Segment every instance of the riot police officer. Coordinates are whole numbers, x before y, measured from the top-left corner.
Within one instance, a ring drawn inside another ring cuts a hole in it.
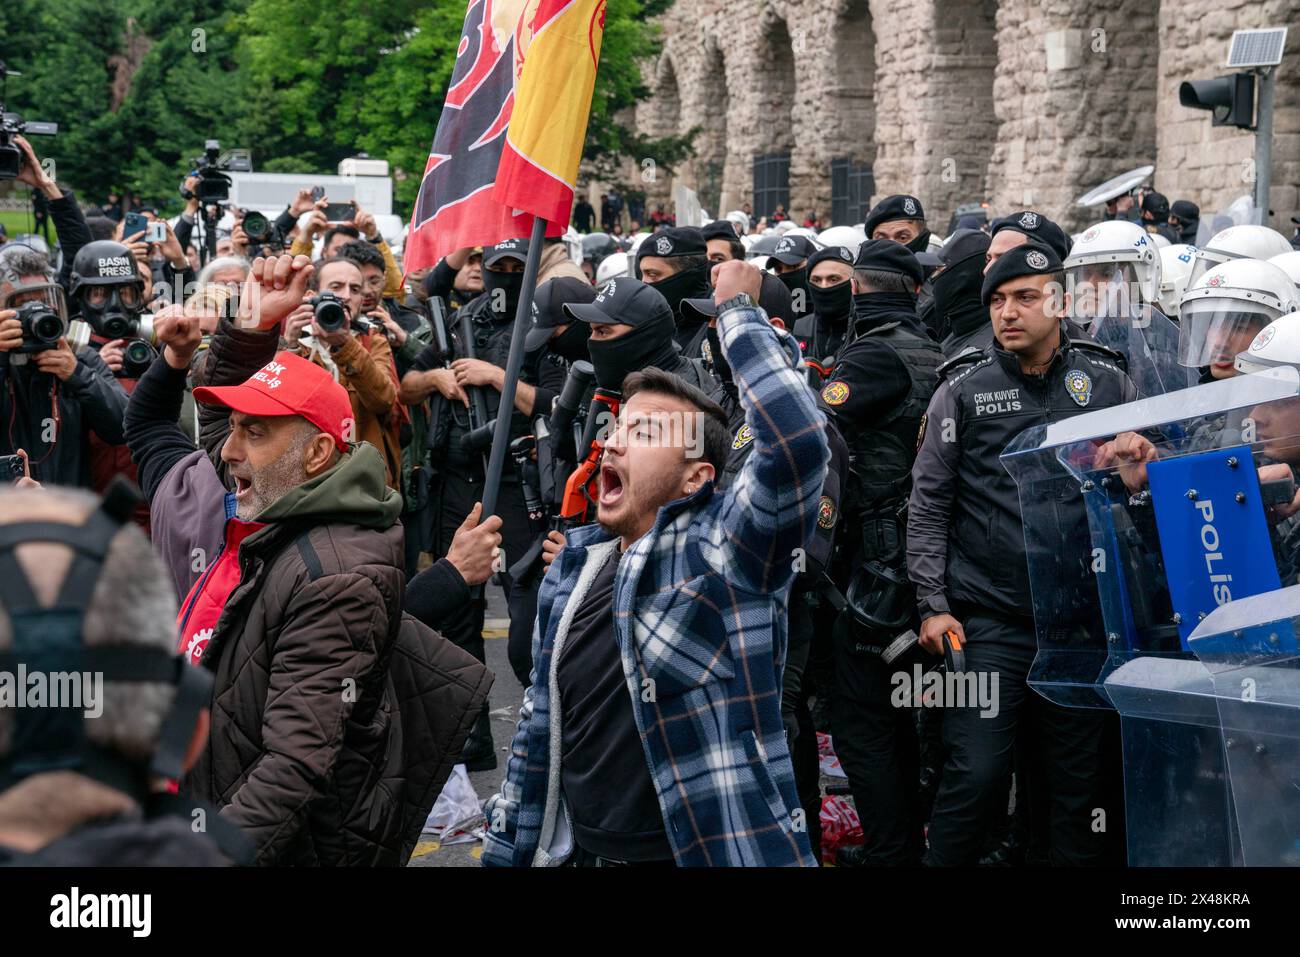
[[[1063,262],[1070,253],[1071,243],[1070,238],[1060,226],[1041,213],[1033,210],[1022,210],[994,220],[989,230],[990,242],[986,251],[984,273],[1003,254],[1016,247],[1032,241],[1049,248]]]
[[[808,284],[811,312],[796,319],[793,332],[804,355],[810,385],[819,391],[833,371],[836,359],[847,337],[853,309],[852,279],[854,254],[845,246],[828,246],[812,254],[807,260]]]
[[[918,430],[944,357],[916,316],[916,295],[925,273],[911,250],[889,239],[863,242],[853,265],[853,339],[845,348],[821,394],[823,406],[843,434],[851,461],[842,502],[841,563],[846,572],[846,606],[834,623],[835,682],[832,721],[836,753],[848,777],[866,840],[861,849],[843,849],[836,861],[849,865],[907,865],[919,862],[923,846],[918,784],[919,755],[914,712],[891,703],[889,646],[916,623],[904,567],[904,515]]]
[[[499,414],[512,414],[510,439],[530,433],[529,420],[519,409],[499,411],[500,389],[507,363],[529,241],[514,238],[483,250],[483,293],[461,307],[457,317],[466,316],[473,342],[464,341],[462,320],[450,330],[452,356],[441,355],[437,342],[422,351],[402,380],[400,400],[412,404],[432,397],[429,431],[430,460],[437,490],[437,516],[434,522],[433,555],[445,555],[456,532],[482,494],[492,429],[488,427]],[[531,545],[532,535],[517,473],[508,455],[501,478],[497,510],[502,519],[502,546],[508,567]],[[487,603],[481,595],[466,605],[455,621],[444,628],[444,635],[482,661],[485,654],[483,628]],[[497,766],[486,703],[461,757],[469,770],[489,770]],[[470,416],[472,389],[482,389],[487,421],[473,424]],[[509,595],[508,576],[502,575],[504,588]]]
[[[1039,849],[1054,863],[1096,863],[1105,851],[1105,835],[1092,831],[1093,809],[1103,806],[1102,712],[1056,706],[1029,689],[1026,679],[1037,648],[1018,487],[999,459],[1010,440],[1028,427],[1135,400],[1138,391],[1117,363],[1119,355],[1093,342],[1070,338],[1060,318],[1067,303],[1062,262],[1047,248],[1028,243],[1002,255],[986,275],[981,298],[989,310],[995,341],[983,350],[968,350],[940,368],[941,382],[926,411],[912,477],[907,528],[907,564],[921,618],[920,642],[928,651],[942,651],[946,641],[964,644],[965,673],[974,679],[980,702],[945,702],[943,737],[949,752],[928,833],[927,865],[975,864],[988,835],[1004,818],[1016,739],[1025,746],[1026,763],[1015,768],[1041,783],[1022,792],[1042,797],[1042,806],[1029,808],[1036,832],[1049,846]],[[1083,508],[1078,496],[1057,502],[1058,509]]]
[[[972,346],[980,349],[991,340],[992,335],[987,312],[981,304],[980,293],[986,260],[991,243],[990,235],[978,229],[957,229],[938,253],[943,266],[932,278],[934,301],[934,329],[940,338],[943,354],[950,358]]]
[[[706,254],[709,262],[713,264],[733,260],[742,260],[746,259],[744,246],[740,241],[731,220],[718,220],[705,225],[701,230],[706,246]]]
[[[769,259],[769,266],[790,292],[792,305],[796,320],[810,314],[814,308],[810,300],[809,285],[810,258],[819,248],[805,235],[785,235],[779,239]]]
[[[708,260],[706,243],[700,229],[691,227],[667,227],[646,238],[637,249],[633,273],[634,278],[653,286],[667,301],[675,316],[677,325],[674,338],[686,358],[699,358],[707,324],[694,317],[683,315],[680,306],[684,299],[709,297],[709,272],[711,265]]]

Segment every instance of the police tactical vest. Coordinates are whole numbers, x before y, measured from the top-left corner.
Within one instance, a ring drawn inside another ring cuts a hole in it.
[[[897,321],[875,327],[858,338],[872,337],[890,348],[907,369],[912,384],[907,395],[893,411],[878,421],[859,423],[845,436],[851,457],[852,489],[846,508],[858,511],[868,508],[879,509],[901,503],[910,490],[910,475],[917,448],[917,439],[922,418],[938,385],[937,370],[945,361],[937,344],[930,338],[905,329]]]

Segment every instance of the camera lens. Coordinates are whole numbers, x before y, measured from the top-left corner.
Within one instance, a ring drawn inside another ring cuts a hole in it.
[[[134,365],[146,365],[151,361],[153,351],[147,342],[136,339],[131,341],[124,347],[124,359]]]
[[[334,333],[343,329],[347,324],[347,314],[342,302],[332,295],[323,295],[317,299],[314,305],[314,320],[318,329],[324,333]]]
[[[56,314],[49,312],[43,312],[35,317],[32,323],[32,332],[33,338],[42,343],[55,344],[63,333],[63,322]]]
[[[250,212],[245,215],[242,223],[245,234],[254,242],[263,243],[269,238],[269,224],[265,216],[256,212]]]

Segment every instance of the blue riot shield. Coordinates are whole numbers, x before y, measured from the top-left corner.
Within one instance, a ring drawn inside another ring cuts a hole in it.
[[[1216,674],[1206,663],[1214,642],[1202,629],[1214,614],[1294,584],[1300,561],[1300,516],[1292,465],[1300,463],[1300,374],[1288,368],[1216,382],[1038,426],[1017,437],[1002,455],[1003,464],[1018,482],[1038,651],[1029,675],[1030,687],[1061,706],[1115,709],[1121,715],[1129,855],[1131,863],[1176,865],[1249,863],[1224,732],[1224,697]],[[1257,630],[1246,624],[1234,641],[1280,654],[1296,654],[1295,630],[1279,620]]]

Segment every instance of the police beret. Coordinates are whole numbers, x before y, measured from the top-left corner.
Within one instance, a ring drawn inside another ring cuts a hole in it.
[[[1049,248],[1032,241],[1015,248],[999,257],[985,275],[981,290],[981,302],[986,309],[989,305],[993,294],[999,286],[1013,279],[1028,275],[1050,275],[1062,272],[1064,267],[1059,257]]]
[[[876,226],[882,223],[900,220],[924,220],[925,216],[921,202],[916,197],[903,194],[898,194],[887,197],[879,202],[869,212],[864,223],[865,234],[870,238]]]
[[[814,267],[823,262],[829,260],[839,262],[852,268],[854,264],[854,256],[851,250],[843,246],[827,246],[812,254],[808,259],[808,269],[810,274]]]
[[[1020,233],[1051,249],[1060,260],[1068,256],[1071,245],[1070,239],[1061,227],[1040,213],[1030,210],[1024,210],[996,219],[992,224],[990,234],[994,235],[1003,230],[1009,229]]]
[[[667,227],[656,232],[642,241],[637,251],[637,262],[648,256],[664,257],[697,256],[705,256],[707,251],[703,234],[699,228],[691,227]]]
[[[879,239],[864,241],[859,248],[854,265],[856,269],[874,270],[899,273],[907,277],[916,285],[920,285],[925,279],[925,270],[911,250],[891,240]]]
[[[701,235],[706,242],[713,239],[725,239],[729,241],[738,241],[738,236],[732,223],[727,220],[719,220],[708,223],[701,230]]]

